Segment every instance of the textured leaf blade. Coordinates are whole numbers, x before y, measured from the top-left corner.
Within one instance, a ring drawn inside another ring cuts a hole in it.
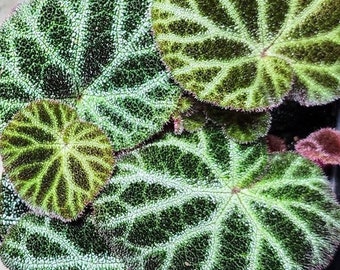
[[[28,208],[22,199],[20,199],[14,189],[13,185],[6,176],[1,179],[0,198],[0,236],[2,240],[3,240],[8,231],[10,227],[16,224],[20,219],[22,215],[28,211]]]
[[[229,110],[214,106],[210,104],[201,102],[191,97],[184,97],[179,100],[176,111],[174,112],[172,116],[174,123],[174,128],[175,134],[181,134],[183,131],[194,132],[202,128],[210,121],[217,125],[222,127],[227,137],[232,139],[240,143],[250,143],[266,135],[270,127],[271,120],[271,116],[269,112],[244,112]]]
[[[172,72],[175,78],[184,88],[193,93],[201,100],[240,110],[260,110],[277,106],[290,91],[293,82],[298,83],[293,91],[296,95],[296,100],[303,104],[317,105],[330,102],[339,97],[339,59],[340,45],[338,19],[340,15],[340,7],[330,0],[302,1],[229,1],[216,0],[172,1],[158,0],[153,3],[152,14],[152,22],[157,42],[165,62]]]
[[[20,222],[11,229],[0,249],[0,253],[1,259],[5,265],[11,269],[29,270],[46,269],[52,270],[73,269],[106,270],[124,270],[127,268],[120,259],[109,254],[102,240],[91,223],[85,220],[72,224],[66,224],[56,220],[32,215],[25,215]]]
[[[31,104],[14,116],[12,120],[3,131],[0,143],[0,149],[4,159],[4,167],[20,196],[28,202],[32,207],[36,207],[41,211],[67,219],[73,219],[81,212],[86,204],[91,201],[108,179],[112,171],[113,163],[113,151],[110,142],[104,133],[93,124],[81,121],[78,117],[76,111],[69,106],[55,102],[39,101]]]
[[[232,139],[240,143],[248,143],[253,142],[267,134],[269,130],[271,121],[271,117],[269,112],[254,112],[250,113],[246,112],[240,112],[224,110],[220,108],[214,107],[208,107],[207,111],[207,115],[210,120],[216,124],[222,126],[224,130],[227,137]]]
[[[150,32],[151,24],[147,11],[151,1],[137,0],[120,0],[110,1],[106,0],[46,1],[34,0],[20,8],[13,17],[2,26],[0,33],[1,46],[0,51],[0,62],[2,69],[0,81],[0,115],[1,123],[7,122],[14,113],[28,102],[36,99],[47,98],[60,99],[75,106],[78,113],[82,118],[101,126],[110,138],[116,150],[133,147],[158,132],[169,118],[179,96],[180,89],[169,81],[169,76],[159,58]]]
[[[331,191],[320,170],[307,160],[292,153],[272,155],[268,156],[264,144],[256,144],[249,146],[239,145],[225,138],[221,131],[206,129],[193,134],[179,137],[169,136],[127,156],[118,163],[118,171],[108,187],[95,201],[95,220],[115,250],[120,246],[134,250],[142,269],[183,269],[187,267],[194,269],[302,269],[310,267],[321,268],[328,264],[330,256],[335,252],[340,228],[340,209],[333,197]]]

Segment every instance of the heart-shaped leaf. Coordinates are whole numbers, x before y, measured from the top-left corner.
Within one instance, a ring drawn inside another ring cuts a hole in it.
[[[21,7],[0,29],[0,64],[1,68],[0,85],[0,126],[4,126],[11,116],[30,101],[43,98],[60,99],[76,107],[78,114],[84,119],[100,126],[110,138],[116,151],[132,147],[147,139],[156,132],[160,131],[175,107],[180,91],[178,87],[169,82],[169,76],[160,60],[152,38],[150,18],[148,11],[151,0],[136,1],[132,0],[33,0]]]
[[[92,270],[126,270],[127,268],[119,258],[109,254],[104,242],[90,222],[86,220],[82,220],[72,224],[65,224],[60,221],[47,218],[48,217],[39,217],[32,215],[25,215],[17,225],[13,226],[0,249],[0,256],[2,261],[9,269],[24,270],[69,270],[73,269]]]
[[[221,106],[244,110],[261,110],[278,105],[291,89],[291,84],[295,82],[294,91],[290,95],[303,104],[324,104],[340,97],[340,72],[339,63],[340,45],[339,30],[340,5],[332,0],[297,1],[293,0],[282,1],[278,0],[271,1],[209,0],[172,1],[166,0],[154,0],[152,12],[152,22],[157,41],[165,62],[178,82],[186,89],[196,95],[199,99],[217,104]]]
[[[117,165],[118,169],[109,186],[94,202],[96,223],[111,244],[111,248],[116,251],[120,248],[133,250],[140,268],[145,270],[158,269],[203,269],[207,270],[228,269],[246,269],[250,270],[271,269],[289,270],[320,269],[326,266],[339,243],[340,223],[340,209],[320,169],[309,161],[293,153],[268,155],[265,144],[241,145],[227,139],[219,129],[205,129],[190,135],[182,136],[169,135],[163,139],[125,156]]]
[[[42,101],[32,103],[15,115],[13,119],[3,131],[0,143],[0,150],[3,157],[4,167],[20,196],[29,203],[32,207],[67,220],[77,217],[87,203],[92,200],[109,178],[113,167],[113,151],[110,142],[104,133],[93,124],[84,122],[77,118],[76,111],[70,107],[56,102]]]

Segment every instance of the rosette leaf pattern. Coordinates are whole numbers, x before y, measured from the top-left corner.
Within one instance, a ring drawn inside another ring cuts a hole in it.
[[[151,33],[151,24],[148,12],[151,0],[33,0],[21,7],[0,29],[0,64],[1,68],[0,85],[0,126],[4,126],[11,116],[28,102],[38,99],[58,99],[75,106],[79,115],[85,120],[95,123],[103,129],[110,138],[116,151],[132,147],[161,130],[175,106],[181,89],[169,82],[169,76],[159,58]]]
[[[90,222],[81,220],[76,223],[70,223],[66,224],[60,221],[47,218],[48,217],[39,217],[32,215],[27,215],[21,219],[17,225],[13,226],[0,249],[0,257],[4,264],[11,269],[22,270],[63,270],[67,269],[71,270],[126,270],[127,268],[120,259],[109,254],[103,240],[97,233],[94,227]]]
[[[175,78],[184,88],[193,93],[201,100],[240,110],[261,110],[277,106],[290,91],[294,81],[294,88],[290,94],[300,103],[311,105],[328,103],[340,97],[340,65],[339,61],[340,47],[340,28],[339,24],[340,10],[340,2],[331,0],[285,1],[254,0],[250,1],[234,0],[155,0],[152,9],[152,21],[156,39],[165,61]]]
[[[45,101],[40,101],[32,103],[15,115],[3,132],[0,143],[0,149],[3,159],[5,169],[19,194],[30,206],[39,210],[64,219],[69,220],[77,217],[87,203],[92,200],[109,178],[113,168],[113,151],[110,142],[105,134],[93,124],[79,120],[75,110],[68,106],[57,102]]]
[[[135,253],[140,269],[202,269],[206,270],[235,269],[261,270],[266,269],[294,270],[301,269],[319,269],[327,265],[339,242],[340,224],[340,209],[320,169],[309,161],[293,153],[268,155],[265,144],[241,145],[225,138],[221,130],[206,128],[201,131],[185,136],[170,135],[141,149],[127,155],[117,164],[118,170],[106,190],[94,201],[95,221],[115,251],[121,248]]]

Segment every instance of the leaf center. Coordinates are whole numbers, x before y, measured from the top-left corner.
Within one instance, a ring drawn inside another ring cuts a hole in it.
[[[236,186],[232,188],[231,193],[233,194],[237,194],[241,192],[241,188],[240,188]]]

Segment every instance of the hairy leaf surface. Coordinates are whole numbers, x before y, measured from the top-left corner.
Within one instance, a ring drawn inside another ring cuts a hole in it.
[[[0,184],[0,237],[2,242],[4,237],[7,233],[9,228],[17,223],[22,215],[28,211],[28,208],[24,202],[19,197],[15,191],[13,185],[7,177],[2,177]]]
[[[294,89],[291,96],[301,103],[311,105],[327,103],[340,97],[340,28],[339,24],[340,10],[340,0],[326,0],[300,1],[292,0],[284,1],[202,0],[154,0],[152,12],[152,21],[156,39],[165,61],[177,81],[186,89],[196,95],[199,99],[217,104],[221,106],[244,110],[262,110],[278,105],[291,89],[294,81]]]
[[[20,196],[28,202],[33,208],[37,207],[40,211],[59,216],[67,220],[77,217],[87,203],[92,200],[99,190],[107,181],[111,174],[113,166],[113,151],[110,142],[105,134],[93,124],[81,121],[78,117],[76,111],[68,106],[57,102],[42,101],[32,103],[15,115],[3,132],[0,143],[0,150],[3,157],[5,170]]]
[[[20,222],[11,229],[0,249],[0,256],[3,263],[11,269],[22,270],[84,270],[126,270],[127,268],[120,259],[109,254],[104,242],[97,233],[94,227],[90,222],[81,220],[76,223],[72,223],[66,224],[60,221],[42,217],[37,217],[33,215],[25,215]]]
[[[240,143],[248,143],[253,142],[267,134],[270,128],[271,116],[269,112],[241,112],[229,110],[223,110],[225,109],[209,106],[206,110],[207,115],[210,120],[216,124],[222,126],[227,137],[232,139]]]
[[[170,83],[168,74],[159,59],[151,34],[150,17],[147,13],[151,0],[33,0],[21,7],[12,18],[0,28],[0,64],[1,68],[0,85],[0,126],[7,122],[13,114],[30,101],[43,98],[60,99],[75,106],[82,118],[97,124],[109,135],[116,151],[132,147],[159,131],[169,118],[178,98],[179,88]]]
[[[117,164],[118,170],[107,188],[94,202],[95,214],[95,221],[111,245],[112,250],[129,250],[140,260],[136,262],[143,270],[194,269],[214,270],[227,269],[243,269],[252,270],[275,269],[279,270],[318,269],[327,265],[339,242],[340,224],[340,210],[320,169],[309,161],[293,153],[267,155],[265,144],[259,143],[248,146],[238,144],[225,138],[223,132],[217,129],[206,129],[187,136],[170,135],[126,156]]]

